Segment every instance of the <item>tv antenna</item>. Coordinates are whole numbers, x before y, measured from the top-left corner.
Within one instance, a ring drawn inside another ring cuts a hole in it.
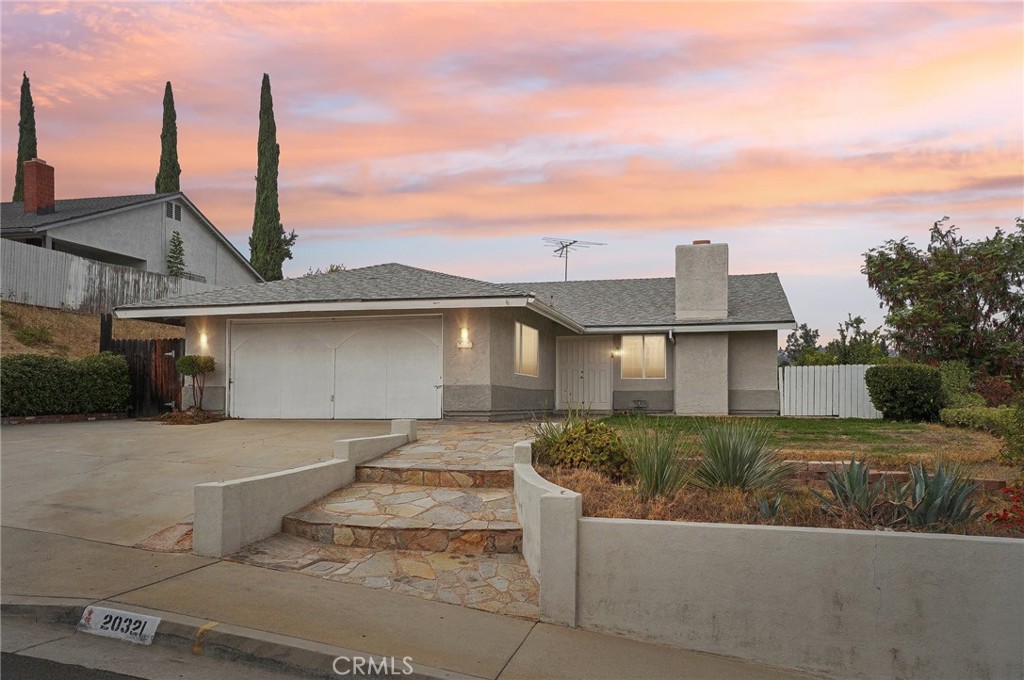
[[[602,246],[608,244],[574,239],[551,237],[543,237],[543,241],[550,247],[554,247],[554,256],[565,259],[564,280],[568,281],[568,261],[570,252],[576,249],[587,248],[594,246]]]

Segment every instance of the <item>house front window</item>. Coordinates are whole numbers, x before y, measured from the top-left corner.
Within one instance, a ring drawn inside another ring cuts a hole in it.
[[[515,374],[538,377],[539,337],[538,330],[519,322],[515,322],[514,336],[515,340],[514,350],[515,358],[514,370]]]
[[[666,379],[666,355],[665,336],[661,335],[622,336],[621,353],[621,378],[626,379]]]

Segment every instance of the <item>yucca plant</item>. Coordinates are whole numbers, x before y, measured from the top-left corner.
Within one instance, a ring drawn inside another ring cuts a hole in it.
[[[694,483],[703,488],[733,487],[742,490],[772,491],[783,488],[789,477],[796,472],[796,465],[782,461],[777,449],[770,446],[773,431],[765,423],[755,420],[711,420],[696,422],[700,445],[704,455],[694,472]]]
[[[896,505],[899,516],[911,527],[948,526],[976,521],[985,511],[977,508],[977,500],[972,497],[979,485],[972,482],[967,475],[964,467],[940,461],[934,474],[929,476],[923,464],[910,467],[912,479],[898,491]]]
[[[635,471],[641,494],[647,498],[671,495],[686,482],[689,472],[689,467],[680,455],[683,444],[684,429],[681,421],[676,418],[665,419],[665,426],[649,428],[643,418],[630,418],[628,426],[623,433],[623,440]]]
[[[836,516],[854,514],[864,521],[875,525],[881,518],[884,506],[885,482],[884,477],[872,484],[870,480],[870,466],[866,460],[861,462],[852,457],[849,465],[843,464],[840,469],[830,468],[826,470],[825,480],[831,493],[830,498],[811,488],[811,492],[821,500],[825,511]]]

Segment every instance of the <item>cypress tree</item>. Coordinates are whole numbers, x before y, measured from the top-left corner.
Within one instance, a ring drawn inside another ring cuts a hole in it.
[[[179,180],[181,169],[178,161],[176,115],[171,84],[169,80],[166,84],[163,102],[163,119],[161,135],[161,152],[159,170],[155,182],[155,193],[171,193],[180,191],[180,185]]]
[[[259,119],[257,175],[256,196],[252,234],[249,240],[252,267],[267,281],[283,279],[282,265],[285,259],[292,259],[291,247],[297,238],[295,232],[285,234],[280,218],[278,191],[278,178],[280,149],[276,139],[276,130],[269,76],[263,73]]]
[[[183,240],[178,230],[174,230],[171,235],[166,263],[169,276],[178,277],[182,277],[186,272]]]
[[[19,124],[19,136],[17,156],[17,163],[13,201],[18,202],[24,201],[23,171],[23,163],[37,157],[37,143],[34,110],[29,81],[27,74],[23,72],[23,80],[21,86],[20,117]]]

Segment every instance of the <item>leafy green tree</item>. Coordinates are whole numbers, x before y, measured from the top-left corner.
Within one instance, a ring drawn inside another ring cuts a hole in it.
[[[795,363],[809,350],[818,351],[818,345],[817,344],[820,334],[817,329],[812,329],[805,323],[800,325],[788,335],[785,348],[783,351],[788,363]]]
[[[889,358],[888,350],[881,327],[872,331],[864,328],[865,321],[861,316],[855,317],[848,314],[848,320],[842,323],[838,328],[839,337],[829,342],[824,349],[824,353],[834,358],[833,364],[877,364]]]
[[[13,201],[18,202],[24,202],[23,166],[24,162],[37,157],[37,144],[36,129],[33,100],[31,95],[30,84],[27,74],[23,72],[23,77],[21,88],[19,131],[19,137],[17,155],[17,163]]]
[[[176,277],[182,277],[186,272],[184,253],[183,240],[178,230],[174,230],[170,239],[167,260],[167,265],[168,275]]]
[[[346,271],[345,265],[331,264],[325,269],[317,268],[315,271],[311,266],[306,273],[302,275],[302,278],[324,274],[335,273]]]
[[[869,286],[880,296],[880,307],[888,307],[885,321],[890,338],[899,354],[913,361],[934,363],[945,360],[965,360],[972,369],[1011,377],[1019,389],[1024,379],[1024,219],[1018,218],[1015,227],[1007,233],[997,227],[993,236],[973,242],[962,239],[953,225],[945,227],[946,217],[932,225],[928,247],[922,251],[906,239],[892,240],[867,252],[862,272],[867,276]]]
[[[287,235],[281,223],[279,207],[278,180],[280,148],[276,140],[276,128],[270,82],[268,74],[263,74],[259,117],[257,181],[253,228],[249,241],[252,267],[267,281],[283,279],[282,267],[284,260],[292,258],[291,248],[297,237],[294,231]]]
[[[205,387],[206,376],[216,370],[216,363],[214,357],[205,355],[184,355],[176,361],[176,367],[179,372],[191,378],[192,408],[203,411],[202,405]]]
[[[155,182],[155,193],[172,193],[180,191],[180,179],[181,169],[178,161],[176,115],[171,84],[169,80],[165,86],[165,91],[163,101],[163,119],[161,135],[161,152],[159,169]]]

